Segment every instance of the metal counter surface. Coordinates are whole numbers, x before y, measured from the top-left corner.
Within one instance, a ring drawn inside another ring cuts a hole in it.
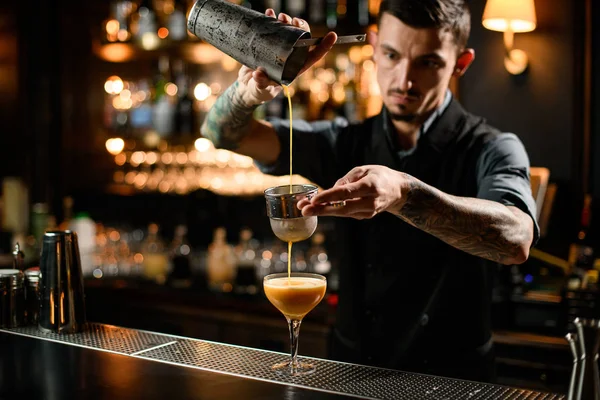
[[[73,335],[48,334],[40,332],[33,326],[0,331],[0,399],[26,398],[45,399],[227,399],[333,399],[342,398],[418,400],[423,399],[527,399],[546,400],[565,399],[562,395],[537,392],[515,388],[404,372],[317,359],[311,359],[318,367],[314,374],[301,377],[285,377],[272,372],[269,365],[289,359],[286,354],[98,324],[90,324],[85,332]]]

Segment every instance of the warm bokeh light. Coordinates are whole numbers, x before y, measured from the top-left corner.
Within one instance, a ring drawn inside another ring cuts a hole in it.
[[[203,101],[207,99],[211,94],[211,89],[206,83],[202,82],[198,84],[197,84],[194,89],[194,97],[199,101]]]
[[[130,90],[126,89],[123,89],[119,95],[119,97],[124,101],[126,101],[131,99],[131,94]]]
[[[120,26],[118,21],[116,19],[112,19],[106,22],[106,30],[107,34],[111,35],[115,35],[118,33],[119,29]]]
[[[94,52],[101,58],[107,61],[112,62],[124,62],[129,60],[133,57],[134,51],[132,47],[127,44],[121,43],[109,43],[111,44],[100,45],[94,45]]]
[[[143,141],[145,145],[151,148],[153,147],[157,147],[160,143],[161,139],[157,132],[153,131],[149,131],[143,136]]]
[[[127,41],[130,37],[130,33],[125,29],[120,29],[117,34],[117,39],[122,42],[123,42]]]
[[[197,151],[200,152],[207,152],[212,146],[212,142],[209,140],[205,138],[200,138],[195,141],[194,145]]]
[[[153,50],[159,47],[160,43],[160,40],[156,33],[151,32],[147,32],[142,35],[141,40],[141,46],[146,50]]]
[[[112,76],[107,79],[107,80],[104,85],[104,88],[107,94],[114,94],[120,94],[124,87],[124,84],[120,77],[116,76]]]
[[[169,35],[169,31],[167,28],[163,27],[162,27],[158,30],[157,34],[160,39],[165,39]]]
[[[349,57],[351,62],[355,64],[359,64],[362,60],[363,55],[362,50],[360,46],[352,46],[349,51]]]
[[[177,164],[184,165],[188,162],[188,157],[187,153],[183,152],[179,152],[175,157],[175,161]]]
[[[488,0],[483,14],[482,23],[487,29],[504,32],[509,30],[516,33],[533,31],[536,26],[536,19],[535,8],[533,0]]]
[[[173,83],[167,83],[165,86],[165,92],[170,96],[174,96],[176,95],[178,91],[178,87]]]
[[[108,152],[113,155],[116,155],[122,152],[125,144],[123,139],[119,138],[111,138],[106,141],[105,145]]]
[[[168,165],[172,163],[174,158],[172,153],[163,153],[161,157],[161,159],[162,163]]]
[[[115,156],[115,162],[118,166],[122,166],[126,163],[127,159],[127,157],[125,154],[121,153]]]
[[[157,153],[153,152],[148,152],[146,155],[146,157],[145,162],[149,165],[153,165],[158,161],[158,157]]]
[[[132,154],[130,162],[133,164],[137,164],[137,165],[141,164],[146,160],[146,156],[145,152],[139,151],[137,151]]]

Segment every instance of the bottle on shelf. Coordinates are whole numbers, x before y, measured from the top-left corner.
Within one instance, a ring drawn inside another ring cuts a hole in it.
[[[159,135],[163,137],[170,135],[174,129],[174,120],[175,108],[167,91],[167,86],[170,82],[169,71],[170,62],[168,57],[164,55],[159,58],[158,65],[158,71],[154,81],[154,98],[153,121],[154,128]]]
[[[327,28],[331,29],[335,29],[338,23],[338,14],[337,10],[338,4],[338,0],[326,0],[326,22]]]
[[[194,102],[190,94],[190,86],[189,77],[186,73],[186,64],[181,60],[176,60],[173,64],[173,70],[175,77],[175,83],[177,87],[177,97],[174,114],[174,132],[179,135],[184,136],[196,136],[198,131],[194,109]]]
[[[239,293],[245,293],[254,294],[258,292],[256,277],[255,267],[257,256],[257,249],[252,239],[253,233],[251,229],[245,228],[240,231],[240,239],[239,244],[235,247],[235,251],[237,259],[237,270],[235,282],[235,291]]]
[[[157,16],[152,4],[152,0],[142,0],[137,11],[133,13],[131,20],[131,30],[135,41],[143,48],[147,50],[152,50],[157,48],[160,44],[160,40],[158,34]]]
[[[584,202],[581,214],[580,224],[576,238],[570,245],[568,261],[571,268],[570,275],[568,279],[567,285],[569,289],[579,289],[588,270],[594,269],[594,249],[591,236],[591,214],[592,198],[589,194],[584,197]]]
[[[153,112],[151,91],[148,79],[141,79],[137,85],[137,92],[139,97],[141,97],[141,101],[137,107],[133,107],[130,112],[130,116],[131,126],[137,136],[143,137],[147,131],[153,129]]]
[[[164,243],[158,234],[159,228],[157,224],[153,223],[148,226],[148,234],[142,245],[141,253],[143,257],[143,276],[148,279],[160,284],[164,284],[167,276],[169,262]]]
[[[327,276],[331,271],[331,263],[328,256],[327,252],[324,246],[325,239],[325,235],[321,232],[316,232],[311,239],[311,246],[308,251],[308,255],[310,266],[311,272]]]
[[[306,0],[288,0],[284,2],[284,12],[292,17],[302,18],[306,20],[309,17],[305,14],[306,8]]]
[[[187,20],[186,18],[187,6],[184,0],[175,0],[173,12],[168,15],[167,20],[168,37],[174,41],[181,41],[187,39]]]
[[[319,26],[325,24],[326,17],[326,13],[325,0],[309,0],[308,19],[309,24]]]
[[[70,229],[70,224],[72,219],[73,199],[72,197],[68,196],[67,196],[63,198],[63,221],[59,224],[58,229],[61,230],[66,230]]]
[[[179,288],[190,288],[192,284],[191,259],[190,261],[191,251],[191,247],[187,238],[187,227],[184,225],[178,225],[176,228],[170,251],[171,253],[172,270],[169,276],[169,283],[172,287]]]
[[[207,275],[209,286],[212,290],[219,292],[231,292],[233,288],[233,284],[236,273],[236,266],[237,262],[234,251],[231,245],[227,243],[226,236],[226,230],[222,226],[214,230],[213,241],[208,247],[207,270]]]
[[[132,12],[135,6],[133,2],[128,0],[118,0],[113,3],[115,19],[118,23],[117,40],[121,42],[128,42],[131,38],[131,33],[129,25],[129,19]]]
[[[86,276],[94,267],[94,255],[96,248],[96,224],[86,212],[79,212],[68,222],[68,228],[76,233],[78,240],[82,271]],[[72,198],[70,202],[67,199],[67,204],[72,207]]]
[[[268,8],[270,8],[274,10],[276,14],[282,12],[282,7],[281,0],[264,0],[265,9]]]

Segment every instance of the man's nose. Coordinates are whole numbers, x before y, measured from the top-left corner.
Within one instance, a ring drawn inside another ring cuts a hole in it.
[[[397,64],[396,71],[394,71],[394,75],[396,83],[396,87],[403,92],[407,92],[412,88],[413,84],[411,73],[411,69],[410,64],[407,60],[403,60],[403,61]]]

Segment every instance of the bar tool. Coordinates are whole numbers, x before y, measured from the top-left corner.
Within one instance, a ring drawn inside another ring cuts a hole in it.
[[[223,0],[197,0],[190,11],[187,25],[190,32],[199,38],[215,47],[239,62],[253,69],[260,67],[264,68],[268,77],[279,84],[288,85],[297,77],[306,62],[310,46],[318,43],[321,38],[313,39],[310,33],[302,29],[282,22],[257,11]],[[366,35],[351,35],[338,38],[337,44],[358,43],[366,41]]]
[[[38,323],[38,329],[44,332],[67,333],[75,333],[84,330],[86,319],[82,272],[77,236],[75,232],[67,231],[49,231],[44,234],[40,264],[41,277],[40,302],[40,313]]]
[[[316,216],[304,217],[297,206],[298,202],[303,199],[310,199],[317,193],[318,189],[315,185],[305,184],[293,184],[290,189],[290,185],[284,185],[270,188],[264,191],[266,202],[267,212],[272,230],[277,237],[286,242],[297,242],[307,239],[312,236],[317,227],[318,219]]]
[[[580,359],[578,347],[579,347],[578,342],[577,334],[569,333],[565,335],[573,356],[573,364],[570,381],[568,395],[567,400],[576,400],[577,390],[580,371]]]
[[[600,381],[598,365],[598,353],[600,345],[600,320],[576,318],[574,322],[577,332],[577,337],[579,356],[579,376],[575,392],[574,400],[600,400]],[[569,393],[572,393],[570,388]]]

